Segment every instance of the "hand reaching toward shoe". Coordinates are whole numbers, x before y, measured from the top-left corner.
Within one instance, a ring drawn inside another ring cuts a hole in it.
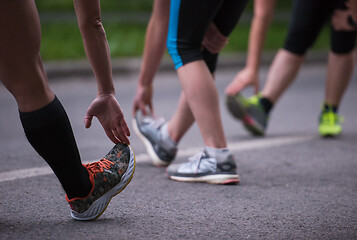
[[[93,117],[97,117],[103,128],[106,134],[111,141],[116,144],[120,142],[124,143],[129,145],[130,143],[128,136],[130,136],[130,132],[119,104],[114,94],[103,94],[96,97],[88,108],[86,115],[84,119],[85,127],[89,128],[91,125]]]
[[[153,114],[153,110],[152,99],[153,89],[152,85],[144,86],[140,84],[138,84],[138,85],[135,97],[134,96],[133,109],[133,113],[132,111],[133,116],[135,115],[136,111],[140,110],[143,114],[143,115],[147,115],[148,114],[146,106],[148,106],[151,113]]]
[[[259,80],[258,73],[248,68],[244,68],[242,71],[238,72],[234,79],[233,80],[227,87],[225,91],[227,95],[233,96],[234,95],[241,91],[245,88],[250,85],[254,87],[255,94],[259,93]]]

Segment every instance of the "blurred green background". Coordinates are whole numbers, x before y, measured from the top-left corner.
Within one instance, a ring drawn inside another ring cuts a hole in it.
[[[132,0],[128,1],[118,0],[101,0],[102,17],[102,21],[106,31],[111,51],[111,55],[115,58],[141,55],[143,48],[146,26],[151,13],[152,4],[153,0]],[[41,53],[44,60],[56,60],[79,59],[85,58],[81,36],[77,24],[72,0],[35,0],[40,14],[42,29],[42,42]],[[269,30],[265,46],[265,50],[274,51],[282,46],[287,29],[292,2],[292,0],[278,0],[273,22]],[[224,50],[224,52],[245,52],[247,48],[250,25],[250,21],[253,13],[253,1],[251,0],[246,9],[239,24],[230,36],[230,42]],[[313,49],[326,49],[329,45],[329,34],[328,27],[325,27],[317,42],[316,42]]]

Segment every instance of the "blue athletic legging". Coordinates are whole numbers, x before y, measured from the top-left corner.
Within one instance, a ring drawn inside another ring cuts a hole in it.
[[[304,55],[311,46],[314,43],[326,21],[330,18],[334,10],[339,9],[346,9],[345,4],[347,0],[294,0],[293,11],[289,28],[288,34],[285,41],[284,49],[299,55]],[[342,31],[336,31],[331,26],[331,49],[334,53],[341,54],[349,53],[354,49],[356,41],[357,31],[350,32]]]
[[[245,7],[248,0],[171,0],[169,28],[167,43],[168,50],[174,62],[176,69],[190,62],[201,60],[205,60],[208,67],[211,72],[215,71],[218,54],[212,54],[208,51],[202,48],[201,44],[206,31],[210,23],[213,21],[221,33],[228,37],[236,25]]]

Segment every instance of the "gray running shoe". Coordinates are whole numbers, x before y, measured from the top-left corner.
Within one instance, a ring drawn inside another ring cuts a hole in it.
[[[167,174],[170,179],[178,181],[189,182],[202,182],[214,184],[232,184],[239,183],[239,177],[237,173],[237,169],[236,164],[232,155],[229,155],[224,162],[219,162],[214,158],[209,156],[205,151],[202,151],[189,158],[189,162],[179,164],[175,164],[171,165],[167,168]]]
[[[261,95],[255,95],[251,97],[246,99],[239,93],[234,96],[227,96],[226,100],[226,104],[229,111],[234,117],[241,121],[246,129],[251,133],[256,136],[263,136],[265,133],[268,121],[268,116],[264,111],[260,103],[259,98],[261,98]]]
[[[133,127],[135,132],[143,142],[152,160],[154,165],[159,166],[168,166],[174,159],[176,155],[177,150],[176,146],[163,140],[161,130],[161,128],[165,123],[164,119],[156,119],[152,117],[154,116],[148,115],[144,116],[138,111],[135,116],[133,120]]]

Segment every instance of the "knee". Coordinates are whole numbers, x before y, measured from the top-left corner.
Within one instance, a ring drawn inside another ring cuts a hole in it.
[[[45,96],[50,90],[50,89],[47,84],[44,84],[41,80],[24,78],[23,79],[22,81],[9,81],[6,85],[7,88],[16,99],[29,99],[29,100],[34,97]]]
[[[12,94],[16,98],[20,96],[23,96],[27,98],[31,98],[31,96],[36,96],[45,95],[50,89],[48,83],[46,74],[43,68],[42,62],[39,54],[34,58],[24,58],[17,61],[12,61],[12,66],[8,65],[5,66],[1,69],[0,74],[1,79],[5,86]],[[21,69],[20,71],[17,69]]]
[[[175,69],[177,69],[182,66],[188,63],[199,60],[203,60],[203,58],[201,50],[201,43],[195,43],[168,37],[167,41],[167,45],[168,51],[175,65]]]

